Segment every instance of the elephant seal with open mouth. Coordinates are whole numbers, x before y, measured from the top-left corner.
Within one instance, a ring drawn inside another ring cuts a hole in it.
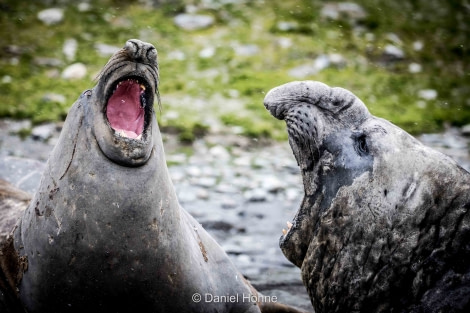
[[[180,207],[167,169],[161,137],[153,109],[154,97],[158,93],[159,75],[156,50],[153,45],[137,40],[129,40],[124,47],[111,58],[100,74],[97,86],[84,92],[70,110],[57,144],[51,154],[36,194],[0,253],[0,308],[14,312],[64,312],[254,312],[264,311],[296,312],[295,309],[273,302],[259,294],[236,269],[222,249],[190,215]]]
[[[301,170],[305,195],[296,216],[280,239],[280,247],[287,258],[301,269],[303,282],[307,289],[316,312],[470,312],[470,174],[448,157],[423,145],[407,133],[389,122],[371,115],[364,104],[353,94],[343,88],[331,88],[319,82],[302,81],[288,83],[272,89],[265,97],[264,104],[273,116],[286,122],[290,145]]]

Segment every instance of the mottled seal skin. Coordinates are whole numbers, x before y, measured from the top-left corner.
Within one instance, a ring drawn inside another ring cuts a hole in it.
[[[406,132],[387,121],[371,115],[362,101],[350,92],[341,88],[331,88],[319,82],[302,81],[288,83],[270,90],[263,103],[273,116],[286,122],[290,144],[302,173],[305,196],[291,226],[280,239],[280,247],[287,258],[301,269],[303,282],[307,289],[316,312],[470,312],[470,192],[470,174],[448,157],[422,144]]]
[[[153,111],[154,94],[158,92],[157,52],[153,45],[133,39],[127,42],[124,48],[113,56],[100,74],[97,86],[84,92],[70,110],[57,144],[51,154],[37,191],[12,235],[2,249],[2,259],[8,261],[9,266],[1,266],[10,287],[6,295],[15,293],[27,312],[258,312],[262,308],[296,312],[292,308],[276,303],[257,303],[258,294],[236,269],[222,249],[190,215],[180,207],[166,165],[161,136]],[[217,296],[255,296],[249,301],[203,301],[206,294]],[[116,110],[120,113],[113,116],[118,122],[109,121],[111,102],[118,107],[120,101],[130,103]],[[137,113],[139,122],[119,120],[118,114]],[[196,292],[204,297],[201,302],[194,301]],[[121,81],[129,91],[121,90]],[[115,129],[116,122],[125,130]],[[110,98],[120,93],[118,101]]]

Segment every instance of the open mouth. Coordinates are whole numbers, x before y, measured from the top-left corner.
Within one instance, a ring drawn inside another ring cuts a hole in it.
[[[126,77],[117,81],[107,98],[107,103],[105,111],[109,124],[116,134],[122,137],[139,140],[145,135],[145,130],[148,123],[148,118],[153,102],[151,89],[146,81],[137,77]]]

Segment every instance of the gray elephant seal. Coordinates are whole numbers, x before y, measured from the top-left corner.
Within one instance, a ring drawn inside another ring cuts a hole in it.
[[[403,130],[384,120],[371,115],[364,104],[349,91],[339,88],[331,88],[319,82],[304,81],[288,83],[273,89],[265,96],[264,104],[273,116],[286,122],[290,144],[302,173],[305,195],[291,226],[280,239],[280,246],[286,257],[301,269],[303,282],[307,288],[316,312],[470,312],[470,174],[448,157],[423,145]]]
[[[70,110],[57,144],[51,154],[37,191],[15,230],[1,250],[3,283],[3,302],[9,304],[14,294],[22,307],[28,312],[253,312],[275,310],[282,312],[296,312],[292,308],[265,300],[239,273],[223,250],[189,214],[180,207],[166,165],[161,135],[153,111],[154,98],[158,91],[159,76],[156,49],[150,44],[137,40],[129,40],[123,49],[115,54],[101,72],[97,86],[84,92]]]

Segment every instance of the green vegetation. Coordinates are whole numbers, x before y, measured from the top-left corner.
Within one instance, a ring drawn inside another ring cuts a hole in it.
[[[216,22],[208,29],[188,31],[178,28],[173,21],[175,15],[184,11],[184,4],[149,9],[135,1],[90,0],[91,9],[81,13],[75,2],[63,7],[65,19],[57,25],[47,26],[38,20],[37,12],[48,7],[34,1],[20,1],[6,0],[0,7],[0,117],[29,118],[35,123],[64,119],[68,109],[83,90],[93,87],[95,77],[110,56],[99,56],[95,47],[97,43],[122,47],[128,38],[138,38],[155,44],[159,53],[161,83],[162,109],[157,111],[161,128],[178,132],[182,141],[191,141],[211,130],[217,125],[233,129],[247,136],[285,139],[284,125],[270,116],[262,104],[265,93],[273,87],[299,78],[289,76],[289,70],[313,61],[320,55],[339,54],[345,60],[341,66],[331,66],[303,78],[322,81],[329,85],[347,88],[359,96],[374,114],[385,118],[413,133],[438,131],[446,123],[462,125],[470,122],[470,24],[468,18],[470,11],[463,1],[418,0],[412,1],[356,0],[368,12],[365,18],[354,21],[345,16],[335,20],[322,17],[320,13],[325,1],[300,0],[246,1],[221,5],[216,9],[202,6],[198,13],[212,15]],[[77,61],[87,65],[87,76],[79,80],[63,80],[60,74],[65,67]],[[62,50],[64,41],[71,38],[78,41],[76,59],[68,62]],[[392,43],[404,52],[404,59],[390,61],[384,57],[384,46]],[[435,99],[420,99],[419,91],[427,89],[438,91]],[[41,65],[37,57],[59,60],[59,65]],[[49,93],[64,95],[66,102],[51,100]],[[408,67],[413,63],[421,65],[421,71],[412,74]],[[246,54],[236,51],[241,47],[254,47],[255,52]],[[207,48],[213,49],[211,57],[201,57],[200,52]],[[179,1],[198,5],[199,1]]]

